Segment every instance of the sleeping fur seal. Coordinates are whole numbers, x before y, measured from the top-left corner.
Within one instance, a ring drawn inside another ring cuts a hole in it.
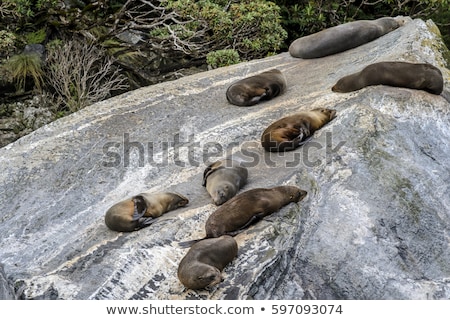
[[[202,185],[205,186],[213,201],[216,205],[220,205],[227,201],[231,198],[236,195],[239,190],[246,184],[248,175],[248,170],[237,162],[230,159],[226,159],[217,161],[209,165],[205,170],[203,176],[203,181]]]
[[[232,104],[239,106],[251,106],[265,100],[269,100],[284,92],[286,88],[286,80],[283,74],[278,69],[273,69],[254,76],[249,77],[238,81],[233,84],[227,89],[226,94],[227,100]]]
[[[425,90],[430,93],[438,95],[442,92],[444,83],[442,74],[440,70],[432,65],[427,63],[391,62],[379,62],[367,66],[361,71],[344,77],[338,80],[336,84],[332,87],[332,91],[337,92],[349,92],[358,90],[370,85],[387,85],[397,87],[403,87],[413,89]]]
[[[213,286],[219,283],[223,280],[221,273],[225,266],[231,262],[237,255],[238,251],[238,247],[234,238],[228,235],[224,235],[218,238],[205,239],[194,244],[183,258],[178,267],[177,275],[180,281],[186,288],[195,290]]]
[[[405,22],[399,18],[384,17],[374,20],[362,20],[350,22],[328,28],[313,34],[299,38],[292,42],[289,48],[290,55],[297,58],[310,59],[323,57],[351,49],[369,42],[386,34],[400,27]]]
[[[131,232],[148,226],[154,222],[154,219],[169,211],[188,205],[188,199],[180,194],[168,192],[160,193],[155,193],[143,192],[129,199],[116,203],[106,212],[105,219],[105,224],[112,230],[122,232]]]
[[[284,206],[292,202],[298,202],[306,196],[307,192],[295,186],[279,186],[271,188],[258,188],[249,190],[241,193],[232,198],[221,206],[209,216],[205,224],[206,238],[216,238],[225,235],[235,235],[242,231],[246,228],[264,217],[277,211]],[[178,243],[182,247],[186,247],[203,239],[199,239]]]
[[[275,152],[292,150],[298,147],[317,130],[335,118],[337,112],[333,109],[322,108],[319,108],[308,111],[306,111],[282,118],[275,122],[265,129],[261,137],[261,143],[266,151]]]

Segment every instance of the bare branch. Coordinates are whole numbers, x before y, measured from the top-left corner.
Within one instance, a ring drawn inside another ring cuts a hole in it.
[[[198,56],[200,54],[205,54],[210,51],[210,47],[211,41],[207,40],[204,36],[209,29],[206,23],[187,17],[182,17],[176,12],[161,5],[162,1],[156,0],[152,1],[144,0],[133,1],[129,0],[123,6],[119,12],[115,15],[113,27],[114,31],[111,33],[117,35],[127,30],[140,33],[144,37],[142,45],[149,47],[156,52],[167,52],[172,50],[176,50],[188,55]],[[161,30],[162,33],[166,32],[166,35],[153,36],[149,33]],[[200,27],[194,31],[186,26],[195,23]]]
[[[48,82],[53,87],[57,94],[70,111],[75,111],[93,103],[100,101],[110,96],[111,91],[121,91],[127,89],[126,78],[120,74],[120,69],[114,67],[111,59],[106,56],[103,50],[97,48],[92,44],[86,44],[75,41],[70,41],[61,48],[50,50],[47,57],[48,71]]]

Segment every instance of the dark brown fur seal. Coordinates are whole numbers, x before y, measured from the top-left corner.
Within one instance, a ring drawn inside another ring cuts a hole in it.
[[[248,170],[237,162],[230,159],[226,159],[224,160],[220,160],[213,163],[206,168],[203,175],[203,181],[202,185],[205,186],[213,201],[216,205],[220,205],[227,201],[238,193],[239,190],[246,184],[248,175]]]
[[[376,20],[362,20],[345,23],[340,25],[325,29],[319,32],[299,38],[292,42],[289,48],[290,55],[297,58],[309,59],[322,57],[345,51],[367,43],[388,33],[396,29],[404,23],[401,19],[388,17],[384,17]]]
[[[278,69],[274,69],[240,80],[233,84],[227,89],[226,94],[227,100],[232,104],[239,106],[251,106],[265,100],[269,100],[281,94],[286,88],[286,80],[283,74]]]
[[[177,274],[180,281],[186,288],[195,290],[213,286],[219,283],[223,280],[221,273],[225,266],[231,262],[237,255],[238,251],[238,247],[234,238],[227,235],[217,238],[209,239],[205,239],[194,244],[180,262]]]
[[[295,186],[278,186],[273,188],[259,188],[248,190],[237,195],[225,203],[209,216],[205,224],[206,238],[216,238],[225,235],[230,235],[234,236],[246,228],[264,217],[277,211],[284,206],[292,202],[298,202],[306,196],[307,192]],[[178,243],[182,247],[186,247],[202,239]]]
[[[105,224],[112,230],[122,232],[128,232],[135,231],[148,226],[154,222],[154,219],[159,217],[166,212],[188,205],[189,200],[183,196],[176,193],[167,192],[161,193],[151,193],[145,192],[131,198],[117,203],[107,210],[105,217]]]
[[[336,111],[332,109],[322,108],[318,108],[308,111],[302,112],[289,116],[283,118],[273,123],[268,127],[264,131],[261,138],[261,142],[266,151],[274,152],[287,151],[292,150],[298,147],[317,130],[336,117]]]
[[[332,87],[332,91],[337,92],[349,92],[358,90],[370,85],[385,85],[397,87],[402,87],[414,89],[424,90],[430,93],[438,95],[442,92],[444,83],[441,71],[437,68],[430,64],[399,62],[380,62],[369,65],[361,71],[344,77],[338,80],[336,84]]]

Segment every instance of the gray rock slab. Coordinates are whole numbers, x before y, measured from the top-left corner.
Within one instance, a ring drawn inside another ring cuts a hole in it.
[[[0,280],[4,300],[17,296],[23,299],[450,299],[450,168],[450,103],[443,96],[449,96],[450,72],[442,55],[443,45],[432,21],[409,20],[406,25],[368,44],[333,56],[310,60],[292,58],[287,53],[206,72],[137,90],[93,105],[41,128],[0,150],[1,171],[0,176],[0,261],[4,267]],[[185,290],[176,277],[177,265],[187,251],[177,246],[178,242],[203,237],[205,220],[216,208],[201,182],[206,163],[230,155],[245,162],[249,171],[249,182],[242,190],[286,184],[296,185],[308,191],[308,196],[300,203],[287,206],[236,236],[239,247],[238,257],[223,270],[225,281],[210,290]],[[348,94],[333,93],[330,88],[340,77],[360,70],[368,64],[389,60],[431,63],[442,70],[445,81],[445,92],[440,96],[410,89],[375,86]],[[180,192],[191,200],[187,207],[167,213],[150,227],[131,233],[117,233],[108,229],[103,221],[106,210],[115,203],[146,190]],[[259,144],[261,132],[272,122],[284,116],[317,107],[328,107],[337,109],[337,118],[316,133],[311,141],[296,151],[279,154],[267,154]],[[285,73],[288,84],[287,92],[273,100],[249,108],[232,106],[226,101],[225,90],[233,81],[276,67]]]
[[[15,298],[15,294],[13,289],[4,271],[3,266],[4,265],[0,264],[0,300],[11,300]]]

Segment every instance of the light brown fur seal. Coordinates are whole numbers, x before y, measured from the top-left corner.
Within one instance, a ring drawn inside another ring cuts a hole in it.
[[[223,280],[221,273],[225,266],[231,262],[237,255],[238,251],[238,247],[234,238],[227,235],[217,238],[205,239],[194,244],[183,258],[178,267],[177,275],[180,281],[186,288],[195,290],[213,286],[219,283]]]
[[[284,206],[292,202],[298,202],[306,196],[307,192],[295,186],[279,186],[271,188],[258,188],[249,190],[241,193],[232,198],[221,206],[209,216],[205,224],[206,238],[216,238],[225,235],[230,235],[234,236],[246,228],[264,217],[277,211]],[[180,247],[185,247],[203,239],[198,239],[179,243]]]
[[[176,193],[167,192],[161,193],[151,193],[145,192],[131,198],[117,203],[110,208],[108,210],[105,215],[105,224],[112,230],[122,232],[128,232],[135,231],[148,226],[154,222],[154,219],[159,217],[163,214],[167,212],[187,205],[189,201],[187,198]]]
[[[282,118],[275,122],[265,129],[261,137],[261,143],[266,151],[274,152],[287,151],[292,150],[298,147],[317,130],[335,118],[336,115],[336,111],[332,109],[322,108],[319,108],[308,111],[306,111]]]
[[[338,80],[336,84],[332,87],[332,91],[337,92],[349,92],[358,90],[367,86],[378,85],[387,85],[397,87],[402,87],[414,89],[424,90],[430,93],[438,95],[443,91],[443,79],[441,71],[437,68],[430,64],[424,63],[392,62],[379,62],[367,66],[361,71],[344,77]]]
[[[283,74],[278,69],[273,69],[238,81],[233,84],[227,89],[226,94],[227,100],[232,104],[239,106],[251,106],[265,100],[269,100],[284,92],[286,88],[286,80]]]
[[[230,159],[226,159],[217,161],[209,165],[205,170],[203,176],[203,181],[202,185],[205,186],[213,201],[216,205],[220,205],[227,201],[238,193],[239,190],[246,184],[248,175],[248,170],[237,162]]]
[[[386,34],[396,29],[405,22],[398,18],[385,17],[374,20],[362,20],[345,23],[337,26],[331,27],[310,35],[299,38],[292,42],[289,48],[290,55],[297,58],[309,59],[322,57],[345,51],[369,42]]]

